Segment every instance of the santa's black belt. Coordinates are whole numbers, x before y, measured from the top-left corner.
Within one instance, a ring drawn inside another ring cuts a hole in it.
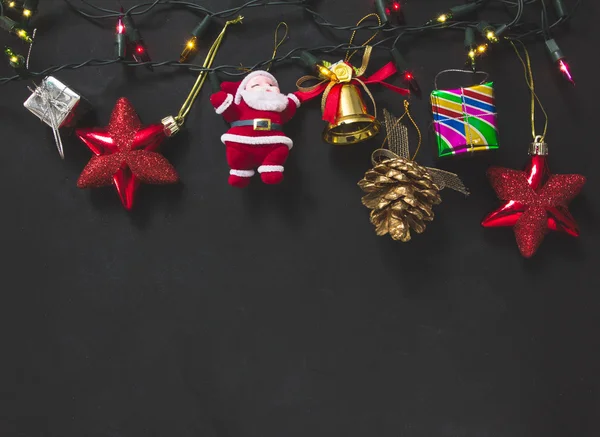
[[[248,126],[253,126],[254,130],[259,131],[272,131],[270,130],[282,131],[282,124],[272,123],[270,119],[251,119],[249,120],[243,120],[235,121],[231,123],[231,127]]]

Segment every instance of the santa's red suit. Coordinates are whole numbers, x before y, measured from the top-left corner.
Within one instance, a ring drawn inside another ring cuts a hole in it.
[[[226,147],[226,156],[230,169],[229,184],[238,187],[244,187],[248,185],[257,168],[263,182],[269,184],[275,184],[281,182],[283,178],[284,165],[293,144],[292,140],[283,133],[282,126],[292,118],[300,104],[299,99],[293,94],[287,94],[287,103],[280,105],[275,109],[267,102],[246,102],[242,95],[249,81],[256,76],[263,76],[268,78],[277,86],[277,81],[271,74],[265,71],[256,71],[247,75],[243,81],[235,83],[229,82],[222,82],[220,91],[212,95],[210,99],[217,113],[222,115],[225,120],[232,126],[221,138]]]

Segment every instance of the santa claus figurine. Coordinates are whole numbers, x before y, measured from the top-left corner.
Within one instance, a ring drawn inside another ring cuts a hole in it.
[[[240,82],[222,82],[220,91],[211,96],[211,102],[217,112],[230,124],[230,129],[220,138],[226,147],[226,156],[230,169],[229,184],[236,187],[246,187],[257,169],[264,184],[277,184],[283,180],[284,165],[293,141],[283,133],[283,124],[291,120],[300,104],[300,100],[293,94],[285,95],[281,93],[276,78],[266,71],[255,71],[250,73]]]

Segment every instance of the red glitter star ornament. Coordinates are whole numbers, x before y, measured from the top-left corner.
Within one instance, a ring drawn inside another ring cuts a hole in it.
[[[547,162],[547,147],[545,143],[533,143],[530,152],[531,160],[525,171],[495,167],[489,169],[488,174],[491,184],[500,199],[505,202],[501,207],[487,216],[482,222],[483,227],[496,227],[513,226],[518,247],[522,255],[527,258],[534,255],[549,230],[564,232],[575,237],[579,236],[577,225],[567,207],[570,202],[582,189],[586,180],[584,176],[576,174],[560,175],[554,175],[550,173]]]
[[[93,156],[82,172],[77,183],[78,188],[93,188],[102,187],[114,184],[124,207],[128,210],[132,208],[136,190],[141,183],[152,184],[169,184],[177,182],[179,178],[175,170],[168,160],[156,151],[166,136],[162,124],[155,124],[143,127],[139,118],[130,102],[125,98],[120,98],[116,103],[112,113],[109,125],[106,129],[100,128],[78,129],[76,134],[96,156]]]

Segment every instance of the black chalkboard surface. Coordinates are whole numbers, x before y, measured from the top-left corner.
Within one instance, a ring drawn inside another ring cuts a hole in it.
[[[529,98],[522,67],[509,45],[496,48],[479,63],[495,83],[500,139],[500,150],[464,158],[437,160],[428,95],[439,70],[464,67],[463,32],[437,33],[404,41],[403,52],[422,88],[423,99],[412,98],[411,112],[425,135],[418,162],[458,173],[471,191],[470,198],[448,190],[426,231],[405,244],[375,235],[357,183],[371,166],[370,155],[384,137],[348,147],[335,147],[320,140],[323,126],[318,100],[303,105],[285,130],[294,141],[282,185],[265,187],[258,179],[242,191],[227,185],[228,167],[220,137],[228,127],[210,106],[208,85],[192,109],[182,133],[163,144],[162,151],[177,169],[182,183],[168,186],[141,186],[132,213],[124,211],[113,188],[81,190],[75,184],[91,153],[73,134],[63,130],[65,161],[59,159],[51,130],[23,108],[32,81],[12,82],[0,88],[1,267],[0,320],[0,436],[5,437],[332,437],[591,437],[600,434],[600,415],[599,172],[600,149],[596,139],[598,81],[594,62],[599,42],[594,21],[600,16],[599,3],[586,0],[572,22],[554,34],[571,65],[577,86],[566,85],[549,60],[542,41],[528,41],[537,92],[549,115],[549,161],[553,173],[581,173],[589,179],[582,193],[569,206],[582,231],[579,240],[556,232],[548,235],[533,259],[521,258],[511,229],[482,229],[479,221],[500,204],[485,175],[492,164],[521,170],[527,162],[530,141]],[[59,72],[54,75],[85,97],[95,111],[85,126],[106,126],[116,99],[127,96],[145,124],[154,123],[179,109],[196,77],[177,68],[133,69],[114,65]],[[64,1],[41,1],[31,68],[38,71],[50,66],[113,57],[115,23],[110,20],[95,24],[74,13]],[[274,29],[280,20],[289,23],[290,38],[280,51],[346,42],[349,33],[322,31],[297,7],[281,6],[244,11],[245,23],[229,29],[214,65],[251,65],[272,55]],[[158,9],[135,20],[154,60],[177,59],[184,42],[200,18],[179,8]],[[373,0],[331,0],[316,2],[316,9],[332,22],[350,25],[373,10]],[[449,0],[403,1],[407,23],[423,23],[457,3]],[[293,63],[272,68],[283,90],[290,93],[305,70]],[[377,106],[400,116],[404,99],[384,88],[373,86]],[[449,88],[473,84],[469,75],[442,76],[439,87]],[[243,1],[201,1],[211,11],[241,5]],[[391,59],[386,51],[374,50],[371,72]],[[14,73],[3,63],[0,78]],[[201,41],[199,64],[209,44]],[[111,9],[117,6],[107,1],[94,1]],[[15,42],[2,32],[1,43]]]

